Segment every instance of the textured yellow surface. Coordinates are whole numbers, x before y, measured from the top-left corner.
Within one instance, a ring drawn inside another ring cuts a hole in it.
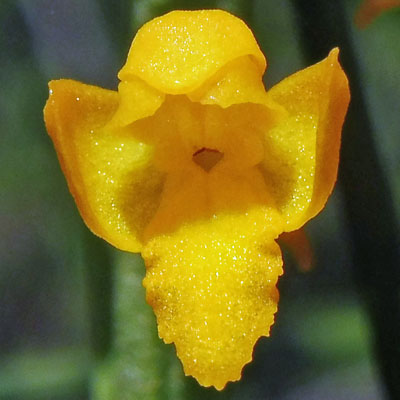
[[[150,241],[143,254],[147,264],[147,273],[144,282],[147,293],[147,300],[153,307],[157,317],[159,334],[167,343],[174,342],[186,374],[192,375],[204,386],[214,385],[218,389],[222,389],[227,382],[240,379],[242,367],[252,359],[253,346],[260,336],[268,336],[270,327],[273,323],[279,297],[276,285],[278,277],[282,272],[282,261],[279,247],[274,241],[281,228],[280,216],[275,210],[262,207],[239,214],[233,213],[217,216],[209,220],[184,225],[174,234],[160,236]]]
[[[273,323],[278,301],[277,280],[282,271],[281,253],[275,240],[282,232],[297,229],[322,209],[331,191],[336,178],[341,127],[349,99],[347,80],[337,60],[338,50],[333,50],[327,59],[286,79],[266,93],[262,82],[265,60],[251,32],[241,20],[221,10],[187,12],[176,11],[151,21],[140,29],[131,47],[127,62],[119,74],[121,81],[117,93],[67,80],[50,82],[50,96],[45,108],[46,126],[56,148],[61,165],[83,218],[92,231],[120,249],[143,253],[147,270],[144,282],[148,301],[156,313],[160,336],[168,343],[174,343],[186,374],[192,375],[203,385],[222,389],[227,382],[239,379],[243,366],[251,360],[253,346],[260,336],[267,336]]]
[[[347,79],[338,61],[338,49],[333,49],[326,59],[287,78],[275,86],[267,93],[290,114],[265,136],[266,146],[270,145],[269,157],[265,157],[262,165],[279,208],[287,219],[286,231],[296,230],[323,208],[336,180],[339,156],[341,129],[349,101],[349,92]]]
[[[141,236],[144,228],[148,223],[157,208],[162,189],[163,173],[159,171],[150,163],[152,148],[136,139],[122,129],[118,130],[103,129],[116,111],[118,104],[118,93],[68,80],[60,80],[49,83],[50,95],[44,111],[47,129],[53,140],[64,173],[67,178],[70,190],[75,199],[83,218],[92,231],[120,249],[136,252],[142,251]]]
[[[128,81],[124,81],[120,83],[118,87],[119,103],[117,111],[113,116],[111,120],[107,125],[107,128],[122,127],[126,126],[139,119],[144,118],[155,113],[165,99],[165,95],[147,84],[137,77],[133,77]]]
[[[260,77],[264,71],[266,66],[265,58],[260,50],[250,29],[239,19],[228,13],[221,10],[201,10],[196,12],[186,11],[175,11],[154,19],[144,25],[138,32],[131,46],[127,61],[118,76],[122,81],[129,80],[131,76],[137,76],[162,92],[172,94],[185,94],[197,88],[227,63],[242,56],[250,55],[258,69]]]

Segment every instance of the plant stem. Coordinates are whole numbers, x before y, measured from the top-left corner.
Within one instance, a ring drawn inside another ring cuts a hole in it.
[[[94,400],[122,400],[127,399],[158,400],[164,398],[182,399],[182,385],[183,373],[175,354],[175,349],[170,345],[166,345],[158,338],[155,317],[151,307],[145,302],[145,291],[142,285],[142,281],[144,274],[144,266],[140,256],[127,253],[116,252],[114,263],[115,272],[114,291],[115,295],[113,299],[114,309],[114,332],[112,349],[107,360],[100,368],[95,378],[93,388]]]
[[[107,245],[100,239],[94,236],[89,230],[85,229],[84,236],[84,248],[88,293],[88,304],[90,320],[90,324],[89,328],[91,347],[96,360],[101,360],[106,356],[110,348],[112,331],[111,326],[112,323],[111,318],[112,276],[109,249]]]

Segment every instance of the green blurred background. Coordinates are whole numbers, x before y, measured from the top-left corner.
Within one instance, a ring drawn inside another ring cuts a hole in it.
[[[361,229],[346,208],[351,194],[347,185],[337,187],[324,212],[306,226],[314,250],[315,266],[309,274],[301,272],[292,258],[285,252],[285,274],[280,280],[280,307],[270,338],[261,338],[255,349],[253,362],[244,368],[242,381],[228,385],[223,392],[201,388],[191,377],[185,377],[172,345],[165,345],[158,339],[155,320],[141,284],[145,271],[140,256],[120,252],[92,235],[81,220],[62,174],[51,142],[44,128],[42,110],[48,94],[47,83],[50,79],[71,78],[112,89],[117,87],[117,73],[123,63],[135,30],[148,20],[172,9],[223,8],[243,17],[252,28],[269,62],[266,78],[267,87],[310,63],[303,26],[328,17],[313,10],[301,16],[295,1],[283,0],[221,1],[124,0],[115,2],[104,0],[0,0],[0,361],[0,399],[94,399],[98,400],[153,399],[272,399],[276,400],[313,399],[369,399],[400,398],[385,377],[384,359],[377,357],[376,323],[368,299],[375,295],[362,281],[362,270],[354,243],[354,232]],[[394,205],[387,218],[397,228],[400,196],[400,15],[397,9],[383,14],[364,30],[359,30],[353,23],[359,0],[344,1],[344,12],[339,29],[346,31],[358,69],[357,74],[373,140],[373,150],[354,145],[354,170],[366,171],[366,164],[358,164],[357,152],[373,151],[387,184],[378,191],[374,167],[368,172],[372,189],[371,196],[364,196],[360,208],[377,197]],[[389,268],[384,258],[376,257],[376,271],[389,271],[383,279],[394,281],[395,299],[399,302],[398,275]],[[349,138],[356,129],[364,131],[359,114],[350,114],[352,128],[344,132]],[[394,371],[400,346],[389,345],[393,353],[392,374],[400,376],[400,370]],[[397,305],[383,295],[394,311],[386,316],[387,321],[399,318]],[[362,220],[368,220],[370,213],[364,212]],[[391,235],[396,248],[398,236]],[[373,213],[378,220],[380,210],[376,209]],[[347,167],[353,161],[347,156]]]

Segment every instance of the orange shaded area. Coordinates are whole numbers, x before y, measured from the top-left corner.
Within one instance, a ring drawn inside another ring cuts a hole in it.
[[[370,24],[372,23],[374,19],[384,12],[396,7],[400,7],[400,0],[364,0],[361,4],[356,14],[354,19],[355,23],[359,28],[364,29]]]
[[[312,247],[309,239],[303,228],[295,231],[283,233],[279,238],[278,243],[285,246],[292,255],[293,256],[300,271],[305,272],[309,272],[313,268],[314,264],[314,260]]]

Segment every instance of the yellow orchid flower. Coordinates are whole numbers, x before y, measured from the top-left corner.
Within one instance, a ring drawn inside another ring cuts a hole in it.
[[[296,230],[323,208],[336,180],[341,129],[349,100],[347,79],[338,62],[338,49],[333,49],[326,59],[287,78],[266,93],[262,80],[267,62],[248,27],[239,18],[221,10],[175,11],[150,21],[139,30],[131,46],[127,61],[119,73],[120,83],[116,92],[69,80],[50,81],[50,95],[44,111],[47,129],[53,141],[71,192],[86,223],[93,232],[120,249],[143,254],[146,266],[145,286],[148,300],[157,317],[159,336],[167,343],[174,343],[186,374],[194,376],[201,385],[222,389],[227,382],[240,379],[242,367],[251,360],[254,345],[261,336],[268,336],[277,309],[278,295],[276,284],[282,272],[281,250],[274,240],[282,233]]]

